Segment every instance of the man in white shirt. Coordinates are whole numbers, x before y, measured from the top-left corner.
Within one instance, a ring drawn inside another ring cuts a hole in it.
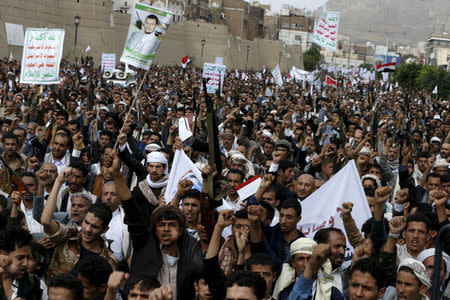
[[[160,40],[158,37],[158,35],[163,33],[160,33],[155,31],[159,22],[157,16],[153,15],[148,15],[143,23],[141,31],[133,32],[127,42],[126,47],[127,48],[142,55],[150,55],[155,54],[159,46]]]
[[[34,172],[27,171],[22,173],[20,177],[22,181],[28,189],[22,197],[22,201],[20,204],[20,210],[24,213],[27,227],[31,234],[44,234],[43,226],[33,218],[33,193],[37,193],[38,180]]]
[[[109,181],[104,184],[102,190],[101,199],[102,203],[103,203],[110,207],[112,211],[112,218],[109,224],[109,229],[105,234],[106,240],[112,240],[110,247],[119,261],[126,259],[130,253],[130,248],[128,228],[126,224],[124,224],[124,212],[120,204],[120,199],[117,193],[116,185],[114,181]]]
[[[67,167],[70,162],[70,153],[67,151],[70,139],[66,133],[62,132],[58,132],[55,136],[52,145],[51,149],[51,153],[48,153],[45,155],[44,162],[49,162],[53,164],[57,167],[59,173],[64,167]]]

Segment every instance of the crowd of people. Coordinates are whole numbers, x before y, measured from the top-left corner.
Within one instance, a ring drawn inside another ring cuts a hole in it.
[[[314,84],[291,80],[279,87],[274,84],[269,72],[246,72],[245,80],[234,72],[227,72],[222,92],[205,97],[202,87],[201,70],[195,67],[153,66],[148,73],[136,70],[131,73],[142,87],[126,86],[103,79],[92,58],[87,57],[75,62],[61,61],[60,84],[44,86],[19,83],[20,61],[0,60],[1,137],[0,190],[0,299],[71,299],[75,300],[118,299],[200,299],[318,299],[430,299],[432,282],[439,282],[440,299],[450,299],[450,235],[444,234],[442,260],[435,262],[438,233],[450,221],[450,119],[449,102],[417,90],[405,90],[379,80],[347,85],[344,74],[337,74],[338,87],[322,86],[326,71],[317,71]],[[307,238],[297,224],[310,213],[302,207],[302,202],[323,185],[351,160],[355,161],[371,216],[359,229],[351,212],[357,199],[345,199],[340,208],[344,228],[322,228]],[[202,173],[202,184],[187,179],[179,180],[174,198],[164,198],[175,151],[184,151]],[[258,174],[262,181],[249,198],[241,199],[236,189]],[[178,125],[181,118],[189,123],[193,136],[182,142]],[[211,105],[219,135],[211,135]],[[350,260],[344,259],[349,244],[354,250]],[[213,154],[208,146],[218,140],[219,147]],[[438,265],[440,269],[439,277],[432,274]]]

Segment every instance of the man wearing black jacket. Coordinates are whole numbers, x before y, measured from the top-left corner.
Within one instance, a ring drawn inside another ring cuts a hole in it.
[[[130,269],[130,282],[138,276],[147,275],[156,277],[162,285],[170,284],[172,287],[174,299],[193,299],[195,294],[194,287],[194,275],[202,271],[203,263],[202,253],[198,242],[187,233],[185,218],[179,208],[169,205],[162,205],[152,212],[149,229],[147,224],[120,171],[120,160],[117,154],[113,153],[111,157],[112,166],[108,170],[116,183],[118,195],[122,201],[122,205],[125,212],[125,223],[127,223],[134,252]]]

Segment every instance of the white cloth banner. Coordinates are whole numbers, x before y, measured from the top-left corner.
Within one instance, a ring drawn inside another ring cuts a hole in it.
[[[338,12],[323,12],[317,21],[315,25],[314,30],[312,37],[312,41],[318,45],[329,49],[333,51],[337,51],[338,36],[338,32],[340,13]]]
[[[282,76],[279,65],[277,64],[275,68],[271,72],[277,86],[283,86],[283,81]]]
[[[297,81],[303,81],[307,79],[310,75],[311,73],[307,71],[300,69],[299,69],[294,66],[292,66],[292,68],[290,72],[291,77],[295,79]]]
[[[116,65],[116,54],[114,53],[102,53],[102,60],[101,65],[102,71],[112,71],[115,69]]]
[[[207,93],[209,93],[214,94],[219,88],[221,92],[222,90],[223,84],[225,77],[226,66],[224,65],[213,64],[209,63],[205,63],[204,65],[202,77],[207,79]]]
[[[372,217],[354,159],[352,160],[329,180],[301,203],[302,207],[302,218],[297,227],[304,233],[306,237],[313,238],[314,234],[322,228],[336,227],[340,229],[345,233],[343,222],[340,216],[341,212],[342,202],[353,202],[352,217],[354,218],[357,228],[361,228],[364,222],[368,219]],[[347,238],[346,256],[346,262],[354,251]]]
[[[20,83],[37,84],[60,84],[59,75],[60,63],[62,55],[65,31],[61,29],[27,28],[25,38],[22,60],[22,69],[20,79]]]
[[[171,170],[169,175],[168,182],[166,189],[165,195],[164,195],[166,203],[169,203],[174,197],[177,191],[178,187],[178,182],[181,180],[191,180],[193,183],[193,188],[201,191],[202,179],[201,172],[188,157],[183,150],[177,150],[175,153],[173,162]]]
[[[24,44],[24,34],[23,25],[19,24],[9,23],[5,23],[5,26],[7,38],[7,44],[10,45],[19,46],[23,46]]]

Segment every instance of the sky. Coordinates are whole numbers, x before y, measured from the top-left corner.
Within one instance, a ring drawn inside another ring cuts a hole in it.
[[[292,6],[301,8],[304,4],[306,7],[310,7],[314,9],[318,6],[328,1],[329,0],[257,0],[260,2],[266,4],[270,4],[272,7],[272,11],[277,12],[281,9],[282,4],[288,4]]]

